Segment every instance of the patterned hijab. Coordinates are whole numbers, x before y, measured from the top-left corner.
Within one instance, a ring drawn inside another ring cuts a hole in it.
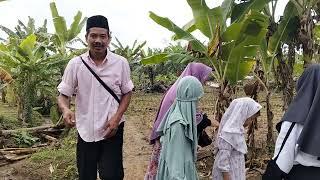
[[[182,78],[186,76],[191,76],[195,77],[202,83],[204,83],[208,77],[212,70],[211,68],[201,63],[189,63],[177,80],[166,93],[163,98],[160,105],[153,127],[150,139],[152,145],[156,139],[159,138],[159,134],[156,131],[161,123],[164,116],[170,107],[173,103],[176,97],[177,91],[177,86],[181,78]]]
[[[244,154],[248,153],[247,152],[247,148],[245,140],[245,131],[244,126],[243,126],[246,120],[258,112],[262,107],[261,105],[252,99],[248,97],[244,97],[242,98],[238,98],[233,100],[223,116],[220,124],[217,136],[217,140],[218,142],[219,138],[223,139],[230,144],[234,148],[238,151]]]

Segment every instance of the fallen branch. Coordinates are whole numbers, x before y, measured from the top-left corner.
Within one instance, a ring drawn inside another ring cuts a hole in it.
[[[16,161],[21,160],[27,158],[31,156],[31,154],[23,155],[20,156],[12,154],[10,155],[4,155],[5,158],[9,161]]]
[[[40,149],[41,148],[26,148],[22,149],[11,150],[5,149],[1,149],[0,152],[1,153],[4,155],[13,154],[28,154],[33,153]]]
[[[48,125],[50,126],[42,126],[29,128],[25,128],[10,130],[4,130],[0,131],[0,135],[4,135],[4,136],[12,134],[22,132],[20,131],[25,131],[33,133],[38,132],[40,132],[47,129],[55,127],[52,125]]]
[[[44,147],[50,145],[47,143],[42,143],[44,144],[40,144],[32,146],[32,148]]]
[[[49,141],[57,141],[57,139],[56,138],[45,134],[41,134],[41,138],[42,137],[48,140]]]
[[[0,167],[5,166],[9,164],[9,162],[5,161],[4,162],[0,162]]]

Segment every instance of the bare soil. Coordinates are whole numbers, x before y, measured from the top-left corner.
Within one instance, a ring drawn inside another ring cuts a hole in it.
[[[149,135],[162,95],[157,93],[148,94],[140,92],[135,92],[129,108],[126,114],[126,119],[124,141],[124,158],[125,180],[142,180],[144,176],[151,154],[151,147],[148,142]],[[270,155],[266,154],[266,133],[267,135],[266,114],[265,109],[262,109],[261,116],[258,120],[258,129],[256,132],[256,143],[257,149],[255,152],[258,158],[255,161],[255,168],[247,171],[247,179],[252,180],[257,180],[261,179],[261,174]],[[50,172],[49,172],[48,164],[44,163],[43,167],[39,167],[39,171],[27,174],[25,173],[27,168],[24,163],[27,160],[25,160],[9,165],[0,167],[0,180],[17,180],[28,179],[32,180],[39,179],[49,179]],[[204,148],[199,148],[199,155],[204,157],[197,164],[199,175],[202,180],[211,179],[211,170],[214,159],[212,155],[212,145]],[[200,105],[200,109],[209,115],[209,119],[213,119],[213,114],[215,98],[213,89],[206,87],[205,90],[205,95],[202,99]],[[282,117],[281,105],[282,101],[279,95],[273,94],[272,101],[274,116],[274,124]],[[264,107],[265,105],[264,100],[265,96],[262,92],[259,99]],[[213,138],[213,128],[208,128],[207,131]],[[237,96],[244,96],[241,92]]]

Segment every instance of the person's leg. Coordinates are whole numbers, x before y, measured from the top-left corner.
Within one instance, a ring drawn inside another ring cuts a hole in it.
[[[99,175],[101,180],[122,180],[124,176],[123,167],[123,139],[124,123],[121,123],[115,136],[108,139],[102,141],[101,148],[101,156],[98,163]]]
[[[79,180],[96,180],[97,178],[97,167],[99,152],[99,142],[85,142],[78,134],[77,151],[77,165],[79,176]]]
[[[161,140],[157,139],[154,144],[153,147],[150,163],[149,163],[147,171],[145,175],[144,180],[155,180],[156,178],[158,167],[160,154],[161,150],[161,146],[160,141]]]

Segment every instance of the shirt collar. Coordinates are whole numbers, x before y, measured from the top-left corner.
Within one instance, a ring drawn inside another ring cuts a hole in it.
[[[112,53],[109,49],[105,50],[107,51],[107,54],[104,59],[100,65],[102,65],[106,63],[107,61],[111,59],[111,53]],[[89,49],[84,55],[85,58],[88,59],[89,63],[90,61],[91,63],[96,65],[96,64],[91,58],[89,53]]]

